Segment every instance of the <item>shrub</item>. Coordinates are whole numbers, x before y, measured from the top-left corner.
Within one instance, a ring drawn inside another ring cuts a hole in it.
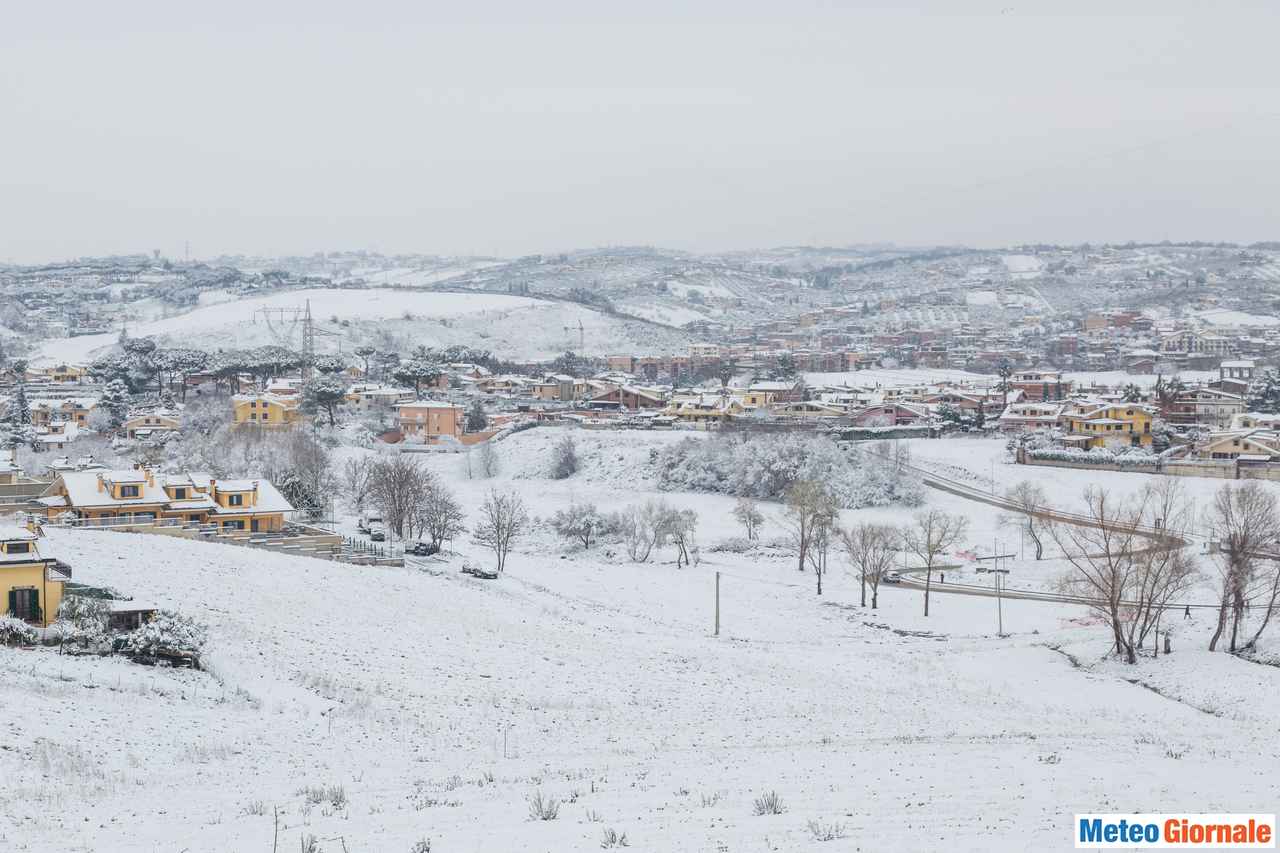
[[[36,643],[38,639],[38,632],[32,627],[21,620],[13,617],[0,617],[0,644],[7,645],[30,645]]]
[[[659,451],[655,460],[660,488],[667,490],[711,492],[761,499],[781,499],[794,482],[810,480],[827,483],[843,507],[854,508],[900,504],[914,507],[924,501],[923,482],[909,469],[909,456],[904,447],[883,445],[867,449],[843,448],[827,437],[794,435],[730,436],[706,440],[686,439]]]
[[[554,446],[551,478],[559,480],[569,478],[578,471],[579,464],[576,449],[576,444],[571,435],[566,435]]]
[[[528,799],[530,818],[534,820],[548,821],[557,819],[560,802],[554,798],[545,798],[539,789]]]
[[[602,834],[601,848],[607,849],[615,847],[629,847],[629,842],[625,833],[620,834],[615,830],[611,828],[605,828]]]
[[[198,659],[207,641],[206,627],[190,618],[170,611],[160,611],[152,620],[124,637],[123,650],[130,654],[149,657],[165,654],[170,655],[189,655]]]
[[[843,824],[837,822],[829,823],[822,823],[816,820],[809,820],[807,826],[816,841],[824,842],[843,838],[845,834],[845,829]]]
[[[753,802],[753,814],[758,816],[783,814],[786,810],[776,791],[771,791],[756,798]]]

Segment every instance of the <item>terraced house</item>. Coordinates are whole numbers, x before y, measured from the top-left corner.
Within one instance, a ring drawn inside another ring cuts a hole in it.
[[[50,518],[61,518],[68,514],[86,524],[108,526],[115,524],[148,523],[163,519],[216,525],[219,529],[264,532],[281,530],[293,507],[270,482],[263,480],[219,480],[204,474],[161,474],[143,468],[131,470],[63,471],[37,500]]]

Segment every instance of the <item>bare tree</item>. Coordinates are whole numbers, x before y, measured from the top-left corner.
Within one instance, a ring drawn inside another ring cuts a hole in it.
[[[412,535],[415,523],[420,519],[418,508],[425,499],[431,486],[432,476],[415,458],[407,454],[395,453],[378,460],[373,464],[370,474],[369,499],[380,512],[386,525],[398,536]]]
[[[1273,551],[1280,534],[1280,520],[1276,498],[1257,481],[1251,481],[1239,486],[1226,482],[1216,493],[1208,518],[1215,538],[1219,543],[1216,559],[1221,580],[1221,591],[1217,624],[1209,645],[1209,651],[1215,651],[1226,627],[1229,611],[1231,615],[1230,651],[1237,651],[1238,636],[1252,587],[1257,583],[1263,556],[1269,549]],[[1262,627],[1270,620],[1270,606]]]
[[[1144,540],[1143,519],[1148,495],[1142,494],[1127,502],[1112,498],[1108,492],[1094,486],[1085,490],[1086,509],[1083,523],[1056,522],[1050,526],[1051,535],[1073,570],[1064,584],[1068,590],[1087,597],[1091,608],[1105,619],[1112,631],[1116,653],[1125,655],[1127,663],[1136,663],[1136,655],[1132,632],[1126,629],[1132,615],[1128,608],[1134,598],[1139,584],[1133,554],[1141,549]]]
[[[664,538],[666,519],[671,510],[664,500],[651,501],[642,505],[629,507],[616,515],[616,525],[632,561],[642,563],[648,560],[654,548],[660,545]]]
[[[798,480],[788,488],[785,494],[786,514],[792,542],[797,549],[798,570],[803,572],[809,560],[809,553],[814,544],[815,536],[821,535],[822,528],[826,526],[835,506],[835,500],[827,488],[821,483],[811,480]]]
[[[833,495],[827,492],[813,518],[811,539],[807,555],[809,564],[815,575],[817,586],[817,595],[821,596],[823,591],[823,579],[827,572],[829,551],[832,543],[839,535],[839,506]]]
[[[414,514],[416,526],[420,533],[427,535],[434,546],[440,548],[444,542],[452,540],[464,530],[464,513],[451,492],[435,475],[428,478],[427,487],[421,501],[416,508]]]
[[[863,522],[842,533],[841,540],[850,564],[859,575],[861,591],[861,605],[866,607],[867,589],[871,590],[871,609],[878,609],[878,588],[883,575],[891,569],[898,545],[899,535],[897,530],[889,525]]]
[[[1047,499],[1044,489],[1038,484],[1024,479],[1005,492],[1005,499],[1014,511],[1012,519],[1026,534],[1035,545],[1035,560],[1043,559],[1044,547],[1045,521],[1036,514],[1043,512]]]
[[[347,459],[343,466],[342,473],[342,482],[350,500],[352,508],[358,513],[362,512],[370,494],[374,460],[369,456],[361,454]]]
[[[1180,479],[1166,476],[1145,487],[1139,499],[1145,510],[1144,522],[1151,532],[1149,544],[1133,552],[1134,577],[1133,581],[1134,599],[1123,612],[1127,617],[1128,645],[1143,649],[1146,639],[1153,633],[1153,648],[1155,656],[1159,655],[1160,622],[1165,611],[1173,606],[1175,600],[1185,595],[1200,577],[1195,558],[1184,545],[1194,514],[1192,505],[1186,497]]]
[[[691,509],[679,510],[672,508],[665,513],[662,522],[662,538],[670,539],[677,549],[677,569],[691,562],[690,549],[694,547],[694,534],[698,521],[697,512]]]
[[[759,536],[759,532],[764,520],[763,514],[759,511],[757,502],[749,497],[739,497],[733,511],[734,518],[744,527],[748,540],[755,541]]]
[[[529,516],[521,498],[515,493],[501,493],[491,489],[482,506],[480,512],[480,523],[475,527],[474,536],[477,543],[494,551],[497,559],[497,571],[504,571],[508,555],[513,542],[528,530]]]
[[[932,573],[941,555],[953,547],[967,533],[968,523],[966,517],[949,514],[937,509],[919,512],[914,517],[913,522],[902,527],[899,534],[904,548],[922,561],[926,571],[926,583],[924,599],[924,615],[928,617]]]
[[[497,476],[501,467],[493,440],[489,440],[482,443],[478,451],[479,461],[479,470],[482,477],[487,479]]]

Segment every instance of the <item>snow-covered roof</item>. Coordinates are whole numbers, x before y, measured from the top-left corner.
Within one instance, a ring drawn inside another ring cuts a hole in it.
[[[38,538],[37,534],[22,526],[11,524],[0,524],[0,541],[32,541]]]

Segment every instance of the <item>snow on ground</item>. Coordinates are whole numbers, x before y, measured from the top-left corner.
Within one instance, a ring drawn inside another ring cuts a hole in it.
[[[1002,256],[1002,260],[1011,277],[1022,279],[1039,277],[1045,264],[1042,260],[1034,256],[1013,254]]]
[[[953,369],[905,368],[893,369],[886,368],[843,372],[810,372],[804,374],[805,382],[810,385],[839,385],[859,387],[935,384],[947,382],[959,382],[994,383],[999,380],[994,376]]]
[[[1072,371],[1064,374],[1064,379],[1073,382],[1076,387],[1098,385],[1117,388],[1132,384],[1144,389],[1153,387],[1161,375],[1157,374],[1133,374],[1122,371],[1106,371],[1078,372]],[[1176,371],[1176,375],[1188,383],[1212,381],[1219,378],[1219,372],[1215,370],[1209,371]]]
[[[48,550],[72,564],[79,581],[111,584],[209,622],[213,644],[208,675],[59,656],[50,651],[0,650],[0,839],[5,850],[269,850],[278,807],[282,851],[315,834],[323,851],[405,851],[429,837],[432,851],[598,850],[605,827],[626,833],[632,849],[662,851],[924,850],[981,851],[1067,848],[1074,811],[1245,811],[1275,800],[1278,709],[1268,698],[1280,687],[1280,670],[1180,649],[1170,661],[1079,669],[1055,645],[1088,667],[1105,653],[1105,633],[1081,607],[1004,601],[1006,638],[996,638],[992,599],[938,595],[925,619],[918,591],[884,587],[879,611],[860,610],[853,578],[833,570],[822,600],[784,551],[731,555],[710,548],[737,533],[728,496],[660,495],[701,513],[702,564],[677,571],[670,552],[639,566],[604,547],[575,552],[541,530],[519,546],[501,580],[481,582],[458,573],[461,558],[486,559],[469,541],[455,543],[461,554],[404,568],[356,567],[223,545],[120,533],[51,529]],[[512,435],[496,480],[466,480],[457,455],[426,457],[454,486],[471,517],[488,489],[516,490],[542,519],[571,500],[596,500],[606,510],[655,496],[644,482],[625,492],[603,475],[537,480],[516,460],[545,456],[550,429]],[[563,801],[557,821],[530,821],[526,799],[537,790]],[[845,838],[817,846],[806,826],[810,820],[843,825]],[[753,816],[752,799],[775,789],[787,808],[781,815]],[[591,468],[609,463],[600,440],[577,433]],[[308,805],[304,787],[341,785],[344,797]],[[712,637],[714,576],[721,571],[722,636]],[[621,461],[637,457],[639,436],[619,437]],[[900,509],[846,514],[845,520],[904,517]],[[769,506],[765,539],[780,536],[780,507]],[[990,509],[965,502],[975,522]],[[1125,681],[1136,677],[1167,695]]]
[[[127,329],[132,337],[155,336],[174,344],[215,349],[273,344],[301,347],[301,325],[293,312],[310,300],[313,318],[325,334],[318,339],[319,349],[336,351],[341,337],[357,345],[375,340],[381,347],[461,344],[489,349],[507,358],[548,358],[570,349],[598,356],[631,347],[686,346],[688,341],[683,333],[610,317],[580,305],[499,294],[431,292],[384,289],[310,289],[289,291],[251,299],[214,302],[176,316],[136,323]],[[116,333],[44,341],[32,363],[87,362],[118,342]],[[265,309],[289,309],[289,314],[265,316],[256,312]]]
[[[1200,312],[1196,315],[1209,324],[1221,326],[1243,326],[1266,327],[1280,325],[1280,318],[1273,315],[1260,315],[1228,309],[1211,309]]]

